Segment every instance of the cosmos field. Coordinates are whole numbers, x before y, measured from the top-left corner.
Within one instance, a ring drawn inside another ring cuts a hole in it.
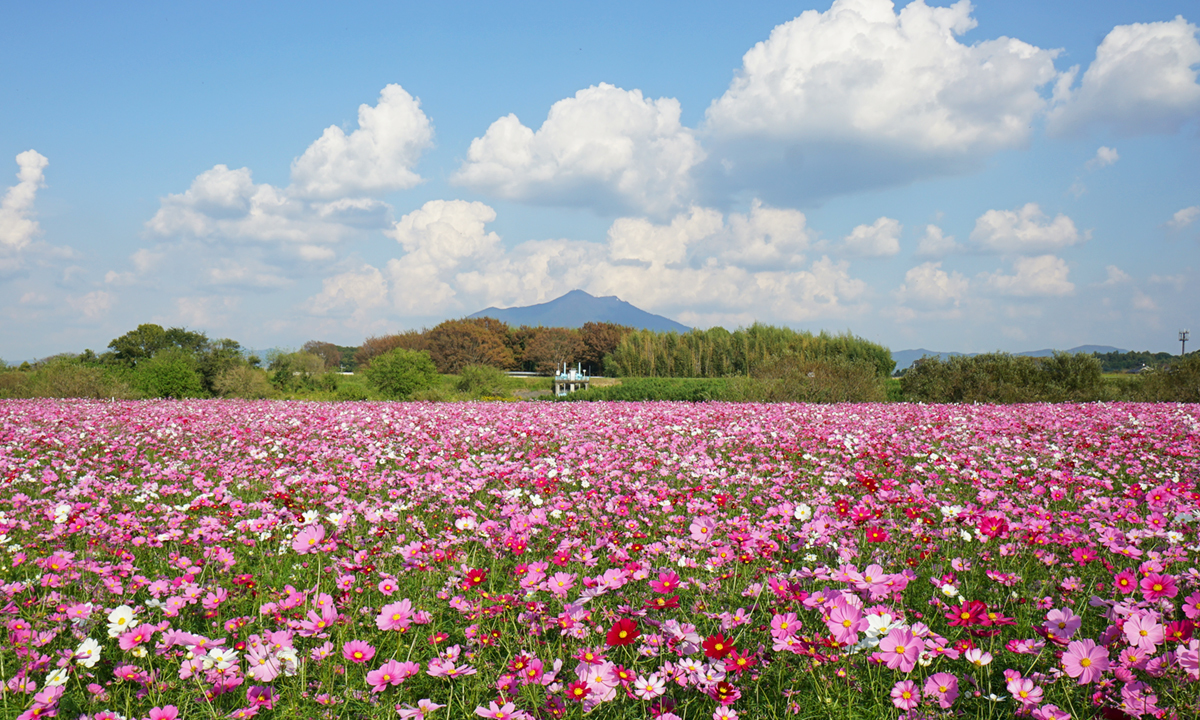
[[[805,718],[1196,717],[1200,710],[1200,573],[1197,566],[1200,508],[1200,405],[1157,404],[964,406],[617,403],[306,403],[211,401],[110,402],[36,400],[0,402],[0,603],[7,642],[0,646],[0,716],[7,718],[430,718]]]

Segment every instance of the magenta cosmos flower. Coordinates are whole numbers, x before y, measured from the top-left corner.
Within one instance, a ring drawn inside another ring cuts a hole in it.
[[[1104,671],[1108,669],[1110,665],[1107,648],[1097,647],[1091,639],[1070,642],[1062,658],[1063,667],[1068,675],[1078,679],[1079,684],[1088,684],[1096,681]]]
[[[375,648],[364,641],[358,640],[353,640],[344,644],[343,649],[343,657],[348,660],[358,663],[363,663],[371,660],[375,654]]]
[[[1147,600],[1154,600],[1165,597],[1172,598],[1176,596],[1178,591],[1174,578],[1170,575],[1159,573],[1152,573],[1141,580],[1140,586],[1143,596]]]

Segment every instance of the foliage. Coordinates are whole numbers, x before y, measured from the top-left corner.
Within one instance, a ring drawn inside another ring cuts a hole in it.
[[[542,375],[552,375],[563,363],[574,364],[581,357],[585,347],[579,331],[566,328],[538,328],[533,336],[525,345],[523,358],[525,366]]]
[[[134,375],[136,386],[146,397],[173,398],[195,398],[207,396],[198,364],[194,356],[182,349],[170,347],[158,350],[153,357],[139,361]]]
[[[623,401],[630,402],[653,401],[670,401],[701,402],[721,399],[727,395],[729,382],[721,378],[629,378],[616,385],[579,391],[554,399],[560,401]]]
[[[367,369],[371,363],[373,359],[393,349],[400,348],[422,351],[428,349],[428,344],[425,337],[425,331],[412,330],[402,333],[379,336],[371,336],[365,339],[361,346],[354,353],[355,372]]]
[[[301,389],[316,389],[317,379],[325,374],[325,362],[320,356],[305,351],[291,352],[275,350],[268,353],[268,368],[272,385],[284,392],[291,392]]]
[[[719,327],[679,334],[637,330],[624,335],[606,361],[606,372],[622,376],[663,377],[706,377],[753,376],[755,369],[780,357],[791,356],[807,361],[838,357],[852,361],[861,360],[872,364],[881,377],[888,377],[895,365],[888,348],[849,334],[832,335],[825,332],[815,335],[786,328],[756,324],[731,332]]]
[[[500,369],[483,365],[471,365],[463,368],[455,387],[458,391],[474,397],[491,396],[499,396],[505,394],[506,376]]]
[[[113,352],[113,358],[117,362],[133,367],[151,358],[163,349],[174,348],[192,354],[200,352],[208,342],[204,333],[199,333],[180,328],[165,329],[156,324],[141,324],[135,329],[111,341],[108,346]]]
[[[1056,352],[1053,356],[1041,358],[998,353],[951,357],[944,361],[936,357],[925,357],[916,361],[901,378],[901,386],[906,399],[925,402],[986,402],[1007,403],[1030,402],[1080,402],[1115,399],[1114,389],[1103,381],[1099,359],[1091,355]]]
[[[437,370],[428,352],[408,350],[401,348],[395,348],[373,359],[366,373],[368,382],[386,398],[397,400],[407,399],[417,392],[435,387],[439,380]]]
[[[1139,351],[1121,352],[1116,351],[1105,353],[1092,353],[1100,361],[1102,372],[1107,374],[1138,371],[1144,367],[1155,368],[1171,362],[1178,357],[1170,353],[1162,352],[1153,353],[1146,351]]]
[[[580,336],[584,347],[577,359],[584,365],[584,369],[591,375],[600,375],[605,373],[605,360],[618,346],[622,338],[633,330],[633,328],[607,322],[586,322],[580,329]]]
[[[270,397],[273,391],[267,372],[262,369],[243,364],[231,366],[220,371],[214,382],[214,391],[218,396],[248,399],[258,399]]]
[[[0,398],[86,398],[103,399],[116,398],[127,399],[135,397],[136,393],[121,373],[100,367],[85,365],[73,357],[58,357],[24,370],[8,370],[0,372]]]
[[[429,354],[439,372],[446,374],[457,374],[467,365],[487,365],[504,369],[516,367],[512,349],[505,343],[506,324],[492,318],[477,318],[446,321],[427,331],[425,335]]]
[[[785,356],[757,366],[751,378],[735,378],[730,381],[728,400],[760,402],[806,402],[815,403],[864,402],[882,402],[887,400],[886,378],[879,377],[875,366],[863,360],[852,360],[836,357],[818,360],[806,360],[792,356]]]
[[[338,346],[331,343],[321,341],[311,340],[302,345],[301,351],[320,357],[323,360],[324,368],[331,371],[340,370],[342,362],[342,354]]]
[[[1139,386],[1134,391],[1140,400],[1156,402],[1184,402],[1193,403],[1200,402],[1200,352],[1192,352],[1183,358],[1152,372],[1145,374]]]

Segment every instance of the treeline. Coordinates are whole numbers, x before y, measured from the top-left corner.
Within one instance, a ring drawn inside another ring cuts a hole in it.
[[[1102,372],[1110,374],[1136,372],[1146,369],[1154,369],[1173,364],[1178,360],[1179,356],[1165,352],[1152,353],[1147,351],[1139,351],[1119,352],[1115,351],[1107,353],[1092,353],[1100,361]]]
[[[306,390],[338,391],[338,347],[313,341],[297,352],[274,350],[268,353],[265,361],[231,339],[209,339],[205,333],[144,323],[133,330],[111,341],[100,355],[89,349],[78,355],[64,354],[9,369],[0,364],[0,398],[47,397],[136,398],[276,397]],[[365,395],[355,387],[343,399],[360,399]]]
[[[1098,401],[1200,402],[1200,353],[1194,352],[1150,371],[1132,375],[1117,382],[1105,381],[1101,359],[1095,355],[1056,353],[1050,357],[1031,357],[997,353],[947,358],[925,357],[915,362],[899,380],[903,400],[944,403],[1094,402]]]
[[[508,371],[524,371],[550,375],[561,363],[580,364],[591,374],[600,375],[606,373],[606,358],[632,329],[611,323],[589,322],[578,329],[555,327],[512,327],[497,319],[484,317],[446,321],[432,328],[367,338],[354,354],[355,368],[365,370],[375,358],[397,348],[428,353],[439,373],[456,375],[468,366],[488,366]]]
[[[761,368],[784,359],[802,362],[842,360],[869,364],[880,377],[890,376],[895,364],[887,347],[847,334],[834,335],[824,332],[817,334],[755,323],[751,327],[731,331],[718,327],[681,334],[672,332],[663,333],[644,330],[633,331],[623,336],[606,361],[606,367],[612,375],[635,377],[680,377],[711,378],[756,376]]]

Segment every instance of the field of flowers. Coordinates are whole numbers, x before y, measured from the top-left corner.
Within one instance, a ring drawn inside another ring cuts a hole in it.
[[[1197,567],[1200,509],[1200,406],[1110,404],[1009,406],[461,403],[102,402],[37,400],[0,402],[0,701],[3,718],[386,718],[708,718],[1171,717],[1200,717],[1200,572]]]

